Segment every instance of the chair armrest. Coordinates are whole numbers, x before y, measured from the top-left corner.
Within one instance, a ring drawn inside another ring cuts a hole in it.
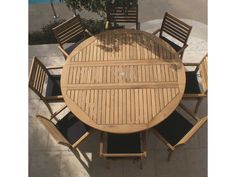
[[[188,46],[186,43],[177,53],[179,56]]]
[[[155,35],[159,32],[160,32],[161,29],[158,29],[151,34]]]
[[[60,46],[58,46],[59,49],[63,54],[64,55],[67,57],[70,55]]]
[[[75,148],[83,141],[90,135],[90,132],[86,132],[81,138],[80,136],[80,139],[75,142],[72,146],[74,148]]]
[[[201,94],[185,94],[184,93],[183,98],[195,98],[206,97],[208,96],[204,93],[199,93]]]
[[[57,69],[62,69],[64,67],[62,66],[50,66],[45,68],[48,70]]]
[[[89,36],[89,37],[94,35],[87,29],[85,29],[85,31]]]

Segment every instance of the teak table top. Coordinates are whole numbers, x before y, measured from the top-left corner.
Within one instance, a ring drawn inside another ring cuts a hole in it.
[[[185,87],[185,74],[184,67],[174,49],[157,37],[145,32],[129,29],[114,30],[107,31],[91,37],[81,43],[68,57],[62,71],[61,84],[62,94],[66,104],[73,113],[82,121],[92,127],[106,132],[117,133],[130,133],[144,130],[154,126],[162,121],[175,110],[182,98]]]

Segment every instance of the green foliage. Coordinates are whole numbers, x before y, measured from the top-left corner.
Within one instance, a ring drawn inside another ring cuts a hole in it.
[[[65,21],[66,20],[58,20],[60,21],[49,22],[51,23],[42,27],[41,31],[36,31],[29,33],[29,45],[44,44],[48,44],[57,43],[56,39],[52,31],[52,28],[56,27],[56,26]],[[89,30],[92,34],[96,34],[102,32],[104,29],[104,21],[102,20],[95,20],[89,19],[91,20],[81,19],[81,22],[84,27]],[[77,42],[75,41],[70,41],[73,42]]]
[[[68,8],[72,9],[75,13],[77,11],[75,10],[81,11],[83,8],[89,11],[94,12],[98,14],[103,17],[105,14],[106,8],[106,4],[107,2],[111,2],[112,4],[122,6],[126,6],[126,7],[137,3],[137,0],[62,0],[60,1],[64,1]]]
[[[82,9],[83,8],[89,11],[94,12],[102,16],[104,15],[103,13],[105,10],[105,1],[107,0],[64,0],[64,1],[68,8],[72,9],[75,13],[76,10],[81,11]]]
[[[83,26],[87,29],[93,34],[97,34],[103,31],[104,31],[104,24],[105,26],[104,22],[105,24],[104,20],[96,20],[88,19],[90,20],[85,19],[81,19],[81,22]]]
[[[29,33],[29,45],[40,44],[44,44],[57,43],[56,38],[55,39],[54,35],[52,31],[52,28],[56,27],[56,26],[65,21],[66,20],[57,20],[59,21],[54,21],[49,23],[49,24],[42,27],[41,30],[42,31],[36,31]]]

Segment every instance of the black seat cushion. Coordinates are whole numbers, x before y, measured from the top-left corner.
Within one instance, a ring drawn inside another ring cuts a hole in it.
[[[176,44],[165,37],[164,36],[160,36],[161,40],[162,39],[173,47],[177,53],[181,48],[181,47]]]
[[[79,44],[80,43],[75,43],[73,44],[67,48],[65,50],[67,54],[70,54]]]
[[[154,127],[155,130],[165,139],[173,146],[177,144],[190,130],[193,126],[190,122],[186,120],[183,116],[176,111],[174,111],[170,116],[161,123]]]
[[[141,151],[140,134],[141,133],[123,134],[110,134],[109,132],[107,142],[107,153],[140,153]]]
[[[51,75],[51,76],[48,80],[48,82],[46,92],[46,96],[57,96],[62,94],[61,91],[60,84],[60,80],[61,76],[59,75]]]
[[[65,117],[56,124],[56,126],[59,130],[70,143],[73,144],[83,136],[90,128],[90,127],[85,124],[78,119],[72,112],[69,112]]]
[[[82,42],[84,41],[84,36],[82,35],[78,35],[80,36],[76,36],[73,40],[72,38],[72,41],[78,41],[74,43],[65,49],[65,51],[69,54]]]
[[[190,93],[197,94],[201,93],[200,86],[199,88],[199,83],[198,81],[196,72],[192,71],[188,71],[187,73],[186,71],[186,81],[185,92],[183,93]]]

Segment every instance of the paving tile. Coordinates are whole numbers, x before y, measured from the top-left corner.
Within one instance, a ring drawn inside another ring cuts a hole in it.
[[[196,134],[192,136],[190,140],[184,145],[181,147],[180,148],[186,149],[199,148],[200,144],[199,142],[199,138],[198,131]]]
[[[60,171],[61,157],[61,153],[59,152],[36,152],[32,154],[32,155],[30,163],[29,174],[30,177],[60,177]]]
[[[28,90],[28,98],[31,99],[38,99],[39,100],[40,99],[37,94],[35,94],[29,87]]]
[[[186,150],[187,162],[187,166],[186,166],[189,173],[189,177],[207,177],[207,149],[205,148],[201,148],[199,149],[190,149]]]
[[[167,151],[163,150],[158,150],[156,154],[157,154],[157,160],[155,169],[156,169],[158,177],[186,177],[188,176],[188,172],[186,167],[187,163],[186,160],[185,151],[183,150],[177,149],[172,155],[170,162],[167,161],[167,157],[168,155]]]
[[[49,136],[47,144],[47,151],[56,151],[54,152],[59,151],[67,151],[70,149],[68,147],[57,143],[55,139],[51,136]]]
[[[47,150],[47,146],[49,135],[46,129],[38,122],[39,123],[29,123],[29,149],[31,152],[36,150],[39,151],[43,151]]]
[[[156,166],[156,151],[153,151],[149,150],[147,156],[147,158],[142,160],[143,168],[141,169],[140,170],[139,165],[140,163],[136,161],[134,164],[132,160],[125,160],[124,163],[124,177],[152,177],[156,176],[155,168]]]
[[[46,117],[50,117],[51,114],[50,114],[49,110],[45,104],[41,101],[38,106],[39,107],[38,110],[38,114],[42,115]],[[52,109],[53,112],[55,112],[61,108],[66,104],[62,102],[56,102],[54,103],[50,103],[50,105]],[[61,117],[66,114],[64,113],[66,112],[63,113],[64,112],[60,113],[57,117]]]
[[[207,98],[204,98],[200,104],[199,107],[197,115],[200,117],[204,117],[204,116],[208,115],[208,106],[207,108],[208,103]]]
[[[166,147],[164,143],[155,135],[154,134],[152,131],[148,131],[147,138],[147,149],[148,151],[151,150],[164,149],[162,150],[166,149]]]
[[[203,128],[202,126],[198,133],[199,139],[199,144],[200,148],[206,148],[208,144],[207,137],[208,139],[208,130],[207,132],[208,127],[207,122],[204,126],[203,124]]]
[[[63,64],[64,64],[66,60],[65,60],[64,56],[52,56],[54,57],[50,56],[48,57],[47,58],[46,65],[49,66],[63,66]]]
[[[88,177],[90,176],[88,172],[84,166],[81,163],[75,156],[72,152],[62,152],[62,156],[60,170],[60,177]]]
[[[29,99],[28,108],[29,112],[28,110],[29,118],[29,122],[35,122],[36,120],[36,116],[38,113],[38,109],[40,102],[40,100],[38,99]]]
[[[105,177],[103,176],[110,177],[123,177],[124,175],[124,163],[122,159],[116,160],[109,160],[110,166],[109,170],[107,167],[107,163],[105,159],[101,159],[100,157],[96,156],[93,160],[89,169],[89,171],[90,177]]]
[[[57,44],[44,44],[42,45],[30,45],[29,48],[29,57],[31,57],[36,56],[40,58],[44,57],[57,56],[63,56],[61,52],[60,51],[57,46],[59,45]]]

